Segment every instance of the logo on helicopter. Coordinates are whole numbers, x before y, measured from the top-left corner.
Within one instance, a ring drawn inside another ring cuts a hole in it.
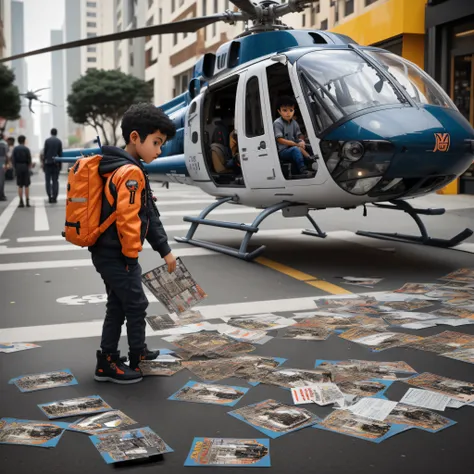
[[[446,152],[449,150],[450,144],[450,137],[449,133],[434,133],[436,141],[433,151],[434,152],[440,151],[441,152]]]

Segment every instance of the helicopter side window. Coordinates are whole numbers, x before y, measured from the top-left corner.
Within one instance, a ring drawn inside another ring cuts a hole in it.
[[[265,133],[264,129],[261,105],[259,85],[258,77],[254,76],[248,80],[246,90],[246,103],[245,107],[246,127],[246,136],[250,138],[263,135]]]

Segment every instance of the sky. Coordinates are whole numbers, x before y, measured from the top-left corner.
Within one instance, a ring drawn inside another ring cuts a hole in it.
[[[50,46],[50,31],[56,29],[61,29],[64,22],[64,0],[23,0],[24,6],[24,29],[25,51],[28,51],[45,47]],[[51,52],[26,59],[28,71],[28,89],[33,90],[48,86],[51,80]],[[34,117],[35,129],[35,134],[40,135],[40,110],[45,107],[53,107],[45,104],[40,108],[38,102],[34,106],[36,113]],[[49,90],[41,91],[41,99],[50,100]]]

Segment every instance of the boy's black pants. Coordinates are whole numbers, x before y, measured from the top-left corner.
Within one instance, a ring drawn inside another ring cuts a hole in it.
[[[142,270],[139,264],[127,266],[124,257],[114,257],[101,255],[100,252],[92,252],[92,258],[93,264],[105,283],[107,295],[106,312],[102,333],[101,348],[104,353],[116,352],[121,334],[121,327],[126,319],[129,348],[131,352],[140,352],[146,348],[145,339],[145,330],[146,324],[145,319],[148,302],[142,286],[141,275]]]

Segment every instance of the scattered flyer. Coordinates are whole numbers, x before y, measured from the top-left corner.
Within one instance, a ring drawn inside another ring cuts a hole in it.
[[[65,386],[75,385],[79,384],[69,369],[62,369],[64,370],[43,373],[26,375],[17,377],[9,381],[10,384],[15,384],[21,392],[30,392]]]
[[[222,334],[224,334],[237,340],[258,344],[264,344],[272,339],[272,336],[267,335],[267,333],[263,331],[259,330],[252,330],[244,329],[233,327],[227,324],[223,324],[218,326],[217,331]]]
[[[314,402],[321,406],[332,404],[344,399],[344,395],[336,384],[332,383],[319,383],[313,385],[315,393],[315,397]]]
[[[425,299],[415,298],[409,298],[404,301],[391,301],[383,302],[383,307],[393,311],[393,310],[406,312],[410,311],[414,311],[420,309],[432,306],[433,302]]]
[[[111,406],[106,403],[99,395],[93,395],[79,398],[56,401],[44,404],[39,404],[38,406],[49,419],[61,418],[73,416],[99,413],[113,410]]]
[[[271,385],[275,385],[280,387],[289,388],[313,385],[314,383],[327,382],[332,382],[332,377],[331,372],[321,369],[310,370],[289,368],[280,368],[261,374],[258,381]]]
[[[424,373],[408,379],[405,382],[411,385],[433,391],[443,394],[462,402],[469,403],[474,402],[474,384],[472,383],[451,379],[434,374],[428,373]]]
[[[407,283],[399,289],[394,291],[397,293],[403,293],[421,295],[425,295],[439,287],[440,285],[436,284],[416,283]]]
[[[372,288],[377,284],[383,280],[383,278],[370,278],[358,277],[346,276],[344,277],[338,277],[343,279],[344,283],[358,286]]]
[[[468,283],[470,284],[474,284],[474,269],[464,268],[455,271],[439,279],[442,280]]]
[[[56,422],[50,422],[26,420],[11,418],[0,418],[0,444],[9,444],[26,445],[47,448],[52,448],[57,445],[65,429],[68,427],[68,423]]]
[[[299,327],[291,326],[293,327],[286,328],[284,334],[281,336],[286,339],[305,340],[324,340],[328,339],[331,334],[333,334],[333,330],[322,327]]]
[[[315,403],[316,397],[314,387],[310,386],[304,387],[291,388],[291,394],[295,405],[304,404]]]
[[[303,408],[287,405],[274,400],[269,399],[264,401],[254,404],[229,412],[228,414],[247,423],[268,436],[272,438],[277,438],[283,435],[315,424],[320,420],[315,414]]]
[[[161,331],[177,327],[178,325],[176,321],[168,314],[163,315],[156,315],[148,316],[145,318],[148,323],[153,331]]]
[[[392,380],[373,379],[369,380],[337,380],[337,384],[339,388],[344,395],[352,395],[362,397],[385,398],[384,394],[393,382]]]
[[[259,315],[253,315],[249,316],[233,317],[229,319],[227,325],[250,330],[261,330],[266,331],[280,329],[290,326],[296,323],[295,319],[278,316],[272,314],[263,314]]]
[[[197,466],[207,466],[211,467],[215,466],[230,467],[234,466],[241,467],[271,467],[269,439],[244,439],[222,438],[194,438],[192,446],[184,465],[192,467]]]
[[[96,435],[89,437],[107,464],[126,461],[154,456],[172,452],[174,451],[155,433],[148,427]]]
[[[334,411],[319,423],[314,425],[313,428],[331,431],[359,438],[376,443],[379,443],[390,437],[406,430],[409,427],[402,425],[392,425],[388,423],[359,416],[346,409],[340,409]]]
[[[423,338],[416,336],[402,333],[388,332],[383,332],[362,328],[354,328],[338,336],[353,342],[365,345],[370,346],[372,351],[376,352],[391,348],[400,346],[421,340]]]
[[[198,323],[203,321],[205,319],[204,318],[200,311],[190,310],[184,312],[183,313],[177,314],[177,318],[179,325],[183,326],[186,325]]]
[[[372,398],[370,397],[366,397],[361,399],[353,405],[352,405],[347,409],[356,415],[374,420],[380,421],[384,421],[393,409],[397,404],[397,402],[383,399]]]
[[[410,388],[399,402],[405,404],[440,411],[444,411],[448,404],[451,399],[452,398],[445,395],[427,390],[425,390],[414,388]]]
[[[442,355],[442,356],[454,359],[460,361],[474,364],[474,347],[462,347],[450,352],[440,354]]]
[[[76,431],[92,435],[93,434],[106,433],[120,430],[127,426],[129,426],[138,423],[119,410],[114,410],[89,417],[83,418],[69,425],[68,429],[72,431]]]
[[[184,368],[180,360],[171,357],[167,358],[152,360],[145,360],[140,362],[139,365],[143,375],[146,376],[171,376],[175,374]]]
[[[152,293],[167,309],[171,313],[182,313],[190,309],[199,302],[208,296],[196,282],[191,275],[180,258],[177,258],[176,270],[172,273],[169,273],[166,264],[156,268],[142,275],[142,280],[145,285]]]
[[[41,346],[31,343],[26,343],[6,342],[2,342],[4,343],[0,343],[0,353],[12,353],[27,350],[41,347]]]
[[[398,403],[396,407],[395,407],[385,421],[391,424],[399,424],[406,425],[434,433],[446,428],[455,424],[456,422],[424,408]]]
[[[474,310],[461,307],[452,306],[446,305],[448,306],[442,306],[438,309],[430,312],[437,317],[459,318],[474,319]]]
[[[177,392],[168,398],[170,400],[185,401],[189,402],[217,404],[224,406],[233,406],[239,402],[244,395],[248,392],[248,388],[224,385],[209,384],[192,381],[190,381]]]
[[[414,321],[401,324],[399,327],[407,329],[419,330],[437,326],[439,322],[435,320],[429,320],[427,321]]]

